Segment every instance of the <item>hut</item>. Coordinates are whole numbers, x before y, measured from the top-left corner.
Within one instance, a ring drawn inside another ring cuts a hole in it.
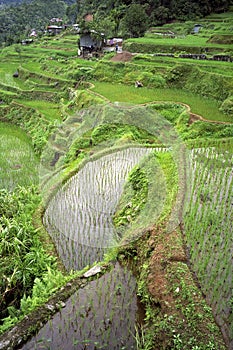
[[[99,33],[94,30],[89,30],[91,31],[81,33],[80,36],[79,47],[81,51],[83,54],[83,56],[85,52],[91,53],[94,51],[101,51],[103,46],[104,40],[104,35],[103,33]]]

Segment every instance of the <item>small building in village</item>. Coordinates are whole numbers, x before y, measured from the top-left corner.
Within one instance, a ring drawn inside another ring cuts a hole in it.
[[[63,31],[63,26],[52,25],[48,25],[50,26],[47,26],[47,31],[49,34],[53,34],[55,35],[61,33],[62,29]]]
[[[99,33],[94,30],[89,30],[91,31],[81,33],[80,36],[79,47],[81,51],[81,53],[87,52],[91,53],[94,51],[101,51],[104,43],[104,33]]]
[[[57,18],[55,17],[50,19],[50,25],[47,26],[47,32],[50,34],[56,35],[61,33],[62,30],[66,28],[66,26],[62,24],[63,22],[62,18]]]
[[[84,57],[88,55],[88,56],[92,56],[99,57],[99,52],[103,50],[102,49],[104,45],[104,37],[105,37],[104,33],[98,32],[99,31],[89,29],[89,27],[85,25],[85,23],[90,22],[92,22],[94,18],[93,14],[89,13],[88,13],[83,16],[84,26],[82,24],[80,29],[79,30],[80,37],[79,42],[79,48],[78,52]]]

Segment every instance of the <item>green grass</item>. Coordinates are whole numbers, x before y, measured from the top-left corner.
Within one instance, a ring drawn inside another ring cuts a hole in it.
[[[222,74],[226,76],[233,76],[233,71],[231,65],[231,63],[227,62],[216,61],[202,60],[197,60],[187,59],[176,57],[170,57],[154,56],[142,54],[139,54],[133,58],[132,63],[138,65],[153,66],[156,68],[164,67],[162,68],[170,68],[174,66],[174,64],[186,64],[198,66],[202,71],[212,72],[213,73]]]
[[[0,189],[5,188],[9,190],[13,190],[17,185],[24,186],[37,183],[38,181],[38,160],[35,155],[30,140],[26,134],[26,133],[17,127],[4,123],[0,123]]]
[[[172,38],[155,35],[151,38],[151,33],[149,37],[145,37],[128,39],[127,42],[134,42],[144,44],[160,45],[165,46],[163,45],[172,46],[194,47],[196,47],[201,48],[199,47],[218,48],[223,48],[221,47],[232,49],[232,45],[212,44],[207,42],[208,38],[199,36],[192,35],[188,35],[181,38],[181,37]]]
[[[22,65],[23,69],[30,75],[31,72],[34,76],[35,74],[37,75],[39,80],[45,78],[50,78],[55,79],[59,81],[63,81],[63,77],[59,76],[55,73],[50,70],[48,70],[48,66],[50,66],[50,64],[41,64],[37,62],[26,62],[26,63]]]
[[[24,90],[30,90],[30,88],[26,82],[18,77],[19,78],[14,78],[13,75],[18,69],[19,67],[19,63],[12,61],[14,62],[2,62],[2,60],[1,59],[0,74],[0,83],[4,84],[5,85]]]
[[[21,100],[16,100],[16,102],[27,107],[29,107],[33,108],[37,110],[45,116],[47,120],[54,121],[52,120],[57,120],[62,121],[60,109],[58,104],[47,101],[41,100],[23,100],[19,99]]]
[[[231,118],[226,116],[218,110],[218,105],[216,101],[201,97],[190,92],[180,89],[146,89],[148,88],[137,89],[133,86],[128,86],[120,84],[114,84],[99,82],[94,82],[95,86],[93,90],[107,98],[112,102],[125,102],[129,103],[140,104],[147,103],[155,101],[160,101],[181,102],[190,105],[192,113],[195,113],[207,119],[215,121],[219,121],[230,122]]]

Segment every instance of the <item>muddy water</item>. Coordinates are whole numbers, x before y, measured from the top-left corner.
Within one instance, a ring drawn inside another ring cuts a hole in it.
[[[86,349],[90,350],[99,349],[105,350],[136,349],[135,331],[136,317],[138,309],[136,294],[136,282],[131,272],[117,264],[116,264],[113,270],[107,273],[97,280],[91,282],[85,287],[79,290],[66,302],[66,306],[50,320],[44,326],[34,338],[21,348],[23,350],[30,350],[35,349],[40,350],[44,349],[59,350],[82,350]]]

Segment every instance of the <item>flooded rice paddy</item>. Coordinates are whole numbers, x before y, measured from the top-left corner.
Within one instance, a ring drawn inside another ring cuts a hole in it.
[[[230,346],[233,346],[232,337],[233,322],[231,306],[233,283],[232,277],[233,275],[233,240],[232,236],[233,232],[233,159],[232,152],[226,151],[220,151],[214,148],[206,149],[194,149],[192,152],[192,160],[193,176],[191,184],[191,197],[184,220],[185,222],[185,232],[188,246],[190,250],[190,255],[192,264],[207,300],[211,306],[216,319],[226,339],[232,342]]]
[[[152,152],[151,148],[132,147],[104,156],[98,160],[90,161],[57,192],[50,202],[44,216],[44,223],[56,245],[59,254],[67,270],[74,269],[80,269],[97,261],[101,261],[107,249],[117,245],[119,241],[112,222],[112,217],[123,191],[123,187],[129,173],[135,165],[139,163],[142,158]],[[73,349],[87,350],[103,349],[136,349],[135,326],[137,325],[140,308],[138,302],[136,281],[131,271],[117,263],[112,270],[80,289],[68,299],[65,306],[48,321],[35,337],[22,347],[23,350],[40,349],[72,350]]]
[[[66,302],[66,306],[60,312],[56,313],[52,319],[48,321],[35,337],[21,348],[23,350],[31,350],[35,349],[40,350],[44,349],[59,350],[82,350],[86,349],[91,350],[99,349],[106,350],[124,350],[136,349],[135,328],[137,321],[137,316],[138,306],[136,294],[136,282],[134,277],[129,270],[116,264],[112,271],[106,273],[100,278],[91,282],[85,287],[79,290]]]
[[[108,248],[116,246],[120,242],[112,221],[112,217],[116,209],[117,204],[122,194],[124,184],[129,173],[132,169],[143,157],[151,152],[152,148],[135,148],[131,147],[102,157],[96,160],[89,162],[59,190],[50,202],[44,216],[44,223],[56,246],[58,252],[67,270],[74,269],[81,269],[85,267],[103,259],[104,254]]]

